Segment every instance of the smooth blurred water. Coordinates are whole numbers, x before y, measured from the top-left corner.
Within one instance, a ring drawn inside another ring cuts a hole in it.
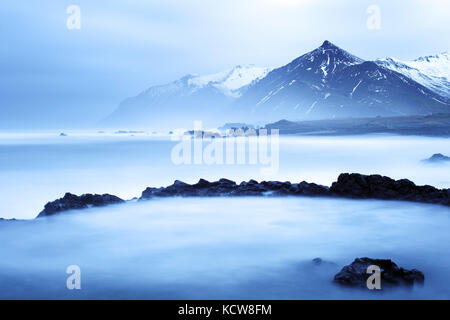
[[[93,209],[30,221],[0,225],[0,241],[2,245],[0,256],[0,298],[106,299],[367,299],[450,299],[450,258],[448,254],[450,217],[449,209],[441,206],[388,201],[293,198],[216,198],[164,199]],[[333,276],[345,265],[362,256],[377,258],[391,258],[404,268],[418,268],[424,272],[426,279],[424,287],[377,292],[361,289],[344,289],[332,283]],[[77,264],[81,269],[81,290],[66,290],[66,267]],[[327,262],[317,267],[310,261],[318,256]]]
[[[0,222],[0,298],[125,299],[131,298],[172,299],[313,299],[357,298],[378,299],[450,299],[450,266],[449,245],[450,211],[448,207],[392,201],[350,200],[308,198],[260,198],[161,199],[69,213],[43,219],[13,222]],[[341,172],[379,173],[395,178],[407,178],[417,183],[449,188],[450,184],[450,164],[431,165],[420,161],[436,153],[450,154],[450,140],[437,138],[385,136],[333,137],[283,137],[280,141],[280,168],[276,174],[267,177],[261,174],[261,165],[174,165],[169,157],[176,142],[164,137],[144,135],[127,135],[70,133],[66,138],[53,133],[40,134],[0,134],[0,218],[34,218],[47,202],[63,196],[65,192],[82,193],[112,193],[127,199],[138,196],[148,186],[169,185],[176,179],[192,183],[201,178],[216,180],[223,177],[239,181],[252,179],[271,180],[307,181],[330,185]],[[426,276],[425,286],[407,290],[396,290],[382,293],[340,288],[331,282],[334,275],[355,257],[392,258],[402,267],[422,270]],[[66,268],[70,265],[80,265],[82,273],[82,290],[66,290]],[[318,256],[328,263],[318,266],[310,262]]]
[[[407,178],[418,184],[429,184],[437,187],[450,188],[450,163],[431,165],[420,161],[436,153],[450,154],[450,139],[442,138],[383,136],[333,137],[280,137],[280,156],[278,173],[270,175],[263,175],[260,170],[266,165],[230,165],[226,164],[176,165],[171,161],[171,150],[178,142],[172,141],[167,137],[148,136],[144,134],[128,135],[71,133],[66,137],[59,137],[57,133],[44,134],[0,134],[0,193],[2,197],[0,204],[0,217],[9,218],[34,218],[42,209],[46,202],[62,197],[68,191],[76,194],[89,193],[111,193],[126,199],[140,196],[141,192],[148,186],[157,187],[170,185],[177,179],[193,184],[200,178],[211,180],[227,178],[238,182],[251,179],[262,180],[276,180],[297,182],[306,181],[329,185],[343,172],[374,173],[386,175],[396,179]]]

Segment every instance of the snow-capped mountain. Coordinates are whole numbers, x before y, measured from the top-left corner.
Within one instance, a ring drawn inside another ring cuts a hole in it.
[[[366,61],[353,55],[326,40],[320,47],[299,57],[283,67],[273,70],[265,77],[249,88],[237,102],[241,120],[266,121],[277,118],[294,120],[354,117],[386,116],[424,114],[443,112],[450,112],[449,99],[445,98],[405,75],[370,61]]]
[[[203,88],[208,86],[212,86],[218,89],[228,96],[236,98],[242,94],[242,89],[253,82],[265,77],[270,70],[270,68],[264,67],[257,67],[253,65],[247,65],[243,66],[239,65],[231,69],[221,72],[213,74],[200,76],[196,75],[189,79],[189,84],[197,88]]]
[[[433,113],[450,113],[450,97],[448,83],[448,54],[420,58],[408,63],[393,59],[366,61],[349,53],[326,40],[320,47],[297,58],[286,65],[272,70],[253,66],[238,66],[225,71],[209,75],[188,75],[169,84],[152,87],[133,98],[126,99],[103,124],[110,126],[127,125],[146,127],[169,128],[191,126],[194,120],[202,120],[208,125],[219,125],[227,122],[266,123],[285,119],[294,120],[410,115],[425,115]]]
[[[193,120],[200,120],[217,125],[222,124],[223,117],[227,114],[226,107],[245,92],[248,86],[266,76],[271,69],[252,65],[239,66],[211,75],[187,75],[171,83],[152,87],[134,97],[124,100],[119,106],[108,118],[103,121],[103,125],[110,126],[130,125],[142,127],[149,126],[155,127],[166,126],[169,121],[172,127],[192,125]]]
[[[406,75],[417,82],[443,96],[450,98],[450,56],[448,52],[445,52],[440,54],[418,58],[412,61],[403,61],[393,58],[379,59],[375,61],[377,64]]]

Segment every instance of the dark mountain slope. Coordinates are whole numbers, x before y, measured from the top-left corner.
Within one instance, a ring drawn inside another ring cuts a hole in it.
[[[329,42],[325,41],[322,46],[294,60],[290,63],[271,72],[264,78],[250,87],[236,103],[236,109],[241,111],[240,118],[249,118],[255,121],[265,121],[276,118],[285,118],[293,120],[310,119],[321,119],[372,116],[423,115],[434,113],[450,112],[450,106],[449,101],[404,75],[381,66],[373,62],[363,60],[350,54]]]

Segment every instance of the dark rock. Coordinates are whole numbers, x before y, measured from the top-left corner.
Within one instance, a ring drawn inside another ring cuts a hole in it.
[[[234,182],[230,180],[224,179],[214,182],[210,182],[201,178],[198,183],[192,185],[179,181],[175,181],[174,184],[165,188],[148,188],[142,193],[141,200],[149,199],[155,197],[181,196],[184,197],[194,196],[198,197],[205,196],[322,196],[332,196],[363,199],[379,199],[413,201],[420,202],[450,205],[450,189],[445,189],[441,190],[430,186],[417,186],[412,182],[406,179],[396,180],[378,175],[363,175],[354,173],[352,174],[344,173],[339,176],[338,181],[333,183],[331,188],[313,183],[302,182],[297,184],[289,182],[269,181],[263,181],[259,184],[256,180],[251,180],[247,182],[242,182],[238,185]]]
[[[210,182],[204,179],[200,179],[198,183],[194,186],[200,187],[204,187],[209,186]]]
[[[101,195],[95,194],[86,194],[79,196],[70,193],[66,193],[64,197],[54,201],[46,204],[43,211],[39,213],[38,217],[49,216],[61,212],[74,209],[84,209],[90,207],[100,207],[105,206],[111,204],[117,204],[125,201],[113,195],[105,194]]]
[[[438,162],[450,162],[450,157],[444,155],[440,153],[438,153],[431,156],[431,157],[423,161],[435,163]]]
[[[325,186],[320,185],[313,183],[308,183],[304,181],[299,184],[298,185],[298,194],[304,195],[307,196],[323,196],[330,195],[329,188]]]
[[[341,271],[334,276],[334,282],[346,286],[367,288],[367,280],[371,274],[367,274],[367,268],[372,265],[378,266],[381,270],[381,288],[393,286],[412,286],[415,284],[424,284],[424,276],[422,272],[415,269],[409,270],[399,267],[395,263],[389,259],[373,259],[365,257],[366,258],[357,258],[349,265],[343,267]]]
[[[315,258],[312,260],[313,264],[317,265],[321,265],[323,262],[324,261],[320,258]]]
[[[237,184],[233,181],[223,178],[213,183],[201,178],[196,184],[190,184],[177,180],[171,186],[156,188],[148,187],[143,191],[141,197],[137,200],[145,200],[157,197],[215,197],[238,196],[293,196],[342,197],[362,199],[385,199],[411,201],[440,204],[450,206],[450,189],[438,189],[431,186],[417,186],[412,182],[406,179],[396,180],[378,175],[365,175],[344,173],[339,176],[338,181],[333,183],[330,188],[318,184],[305,182],[297,183],[273,181],[263,181],[259,183],[254,180]],[[63,198],[47,204],[39,216],[47,216],[63,211],[74,209],[82,209],[92,206],[103,206],[116,203],[125,202],[121,199],[112,195],[95,195],[89,194],[78,196],[67,193]]]
[[[331,194],[338,196],[344,197],[364,199],[400,200],[450,205],[450,189],[438,189],[431,186],[417,186],[412,182],[406,179],[396,180],[379,175],[364,175],[353,173],[345,173],[338,176],[338,181],[333,183],[330,189]]]
[[[165,188],[148,188],[142,193],[141,200],[149,199],[155,197],[180,196],[186,197],[193,196],[199,197],[204,196],[237,196],[290,195],[326,195],[328,192],[328,188],[320,185],[303,182],[300,184],[291,184],[290,182],[264,181],[260,183],[254,180],[243,182],[238,185],[233,181],[226,179],[221,179],[212,183],[201,178],[198,183],[192,185],[179,181],[175,181],[174,184]]]

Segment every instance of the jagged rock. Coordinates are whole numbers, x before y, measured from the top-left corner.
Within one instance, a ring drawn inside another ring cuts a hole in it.
[[[400,200],[450,205],[450,189],[444,189],[441,190],[431,186],[417,186],[412,182],[406,179],[396,180],[380,175],[364,175],[353,173],[345,173],[338,176],[338,181],[333,183],[329,191],[334,195],[345,197],[368,199]]]
[[[313,183],[308,183],[304,181],[296,185],[295,185],[298,190],[297,194],[301,195],[310,196],[326,196],[330,194],[330,192],[329,188],[324,186]]]
[[[64,197],[54,201],[46,204],[43,211],[39,213],[38,217],[49,216],[59,212],[75,209],[84,209],[90,207],[100,207],[105,206],[111,204],[115,204],[124,202],[125,201],[113,195],[105,194],[101,195],[95,194],[86,194],[79,196],[70,193],[66,193]]]
[[[450,157],[444,155],[440,153],[436,153],[438,154],[434,154],[429,158],[423,161],[435,163],[438,162],[450,162]]]
[[[389,259],[373,259],[365,257],[363,258],[356,258],[350,265],[344,266],[340,272],[334,276],[334,282],[346,286],[367,288],[367,279],[371,274],[367,273],[367,268],[373,264],[381,268],[381,288],[388,286],[412,286],[415,284],[424,284],[424,274],[420,271],[415,269],[409,270],[399,267],[395,263]]]
[[[180,196],[186,197],[191,196],[257,196],[268,195],[279,196],[288,195],[297,196],[301,195],[308,196],[333,196],[364,199],[380,199],[401,200],[450,205],[450,189],[445,189],[441,190],[430,186],[417,186],[412,182],[406,179],[396,180],[378,175],[363,175],[354,173],[352,174],[345,173],[340,175],[337,182],[334,182],[330,188],[312,183],[302,182],[297,184],[289,182],[269,181],[264,181],[260,183],[254,180],[238,184],[225,178],[215,182],[210,182],[201,178],[198,183],[192,185],[176,180],[174,184],[165,188],[148,188],[142,193],[141,200],[157,197]]]
[[[271,181],[265,181],[259,182],[252,180],[238,184],[233,181],[223,178],[213,183],[201,178],[196,184],[190,184],[177,180],[171,185],[167,187],[155,188],[149,187],[144,190],[139,200],[145,200],[157,197],[171,197],[175,196],[184,197],[255,196],[307,196],[342,197],[364,199],[386,199],[411,201],[440,204],[450,206],[450,189],[438,189],[431,186],[417,186],[412,182],[406,179],[396,180],[378,175],[344,174],[339,175],[338,181],[333,183],[331,188],[313,183],[304,182],[298,183]],[[64,198],[48,203],[38,217],[51,215],[60,212],[73,209],[83,209],[92,206],[103,206],[125,201],[113,195],[96,195],[88,194],[79,196],[67,193]]]
[[[303,182],[299,184],[291,184],[290,182],[264,181],[260,183],[254,180],[237,184],[233,181],[226,179],[221,179],[212,183],[201,178],[198,183],[192,185],[176,180],[174,184],[165,188],[148,188],[142,193],[141,200],[157,197],[180,196],[188,197],[189,196],[251,196],[274,195],[324,195],[328,194],[328,188],[316,184]]]

